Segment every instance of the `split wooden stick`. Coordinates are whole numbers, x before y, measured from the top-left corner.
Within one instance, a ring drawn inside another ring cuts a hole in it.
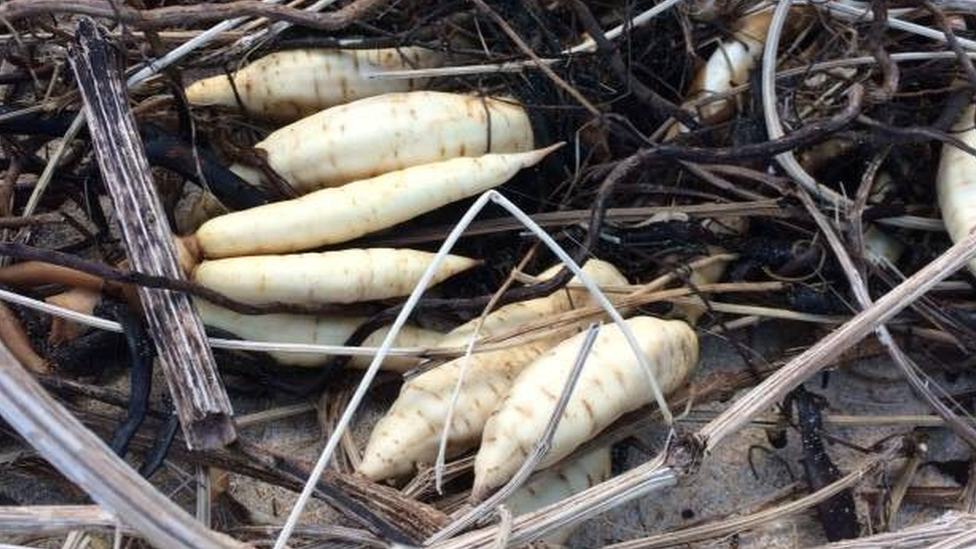
[[[81,91],[90,134],[103,179],[112,198],[131,266],[138,271],[171,278],[181,278],[171,232],[155,188],[140,136],[127,103],[126,87],[114,49],[105,41],[103,33],[92,19],[82,18],[78,23],[76,42],[70,50],[69,58]],[[204,328],[187,295],[140,287],[138,291],[188,446],[194,449],[207,449],[225,446],[236,438],[230,401],[217,373],[216,365],[205,336]]]

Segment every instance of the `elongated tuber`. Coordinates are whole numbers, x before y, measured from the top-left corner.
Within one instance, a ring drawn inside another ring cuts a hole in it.
[[[275,131],[255,146],[266,154],[268,164],[300,194],[376,176],[387,172],[458,157],[476,157],[491,153],[527,152],[533,149],[533,133],[528,116],[523,108],[506,100],[440,92],[424,91],[385,94],[326,109]],[[254,184],[263,178],[256,170],[236,165],[232,170]]]

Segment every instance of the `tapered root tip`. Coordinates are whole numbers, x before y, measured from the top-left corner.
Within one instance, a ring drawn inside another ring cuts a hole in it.
[[[473,505],[477,505],[489,497],[493,491],[493,488],[482,483],[476,481],[472,489],[468,502]]]
[[[388,475],[381,465],[377,463],[377,459],[371,459],[365,456],[363,460],[355,470],[355,473],[373,482],[378,482],[385,479]]]
[[[228,93],[232,94],[228,80],[224,74],[212,77],[202,79],[194,82],[185,88],[184,92],[188,102],[192,105],[203,106],[224,104]]]
[[[559,142],[544,148],[534,150],[526,153],[526,157],[522,167],[530,167],[536,165],[551,153],[561,148],[565,145],[565,142]]]

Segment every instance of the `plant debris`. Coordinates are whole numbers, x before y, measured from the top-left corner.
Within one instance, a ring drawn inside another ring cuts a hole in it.
[[[976,3],[951,0],[636,0],[474,0],[423,2],[416,0],[132,0],[7,0],[0,10],[0,543],[31,547],[132,545],[194,548],[402,546],[465,549],[543,544],[576,547],[968,547],[976,543],[976,375],[976,214]],[[628,329],[667,320],[696,342],[673,345],[666,330]]]

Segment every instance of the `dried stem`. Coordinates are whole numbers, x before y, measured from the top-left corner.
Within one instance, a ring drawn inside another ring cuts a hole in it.
[[[256,0],[239,0],[223,3],[205,3],[140,10],[124,4],[115,3],[109,0],[11,0],[0,5],[0,18],[11,22],[29,17],[62,13],[70,13],[116,20],[128,26],[145,30],[172,27],[183,27],[191,24],[218,21],[247,16],[279,20],[314,29],[333,31],[342,29],[385,6],[390,0],[357,0],[336,11],[320,14],[286,6],[267,3]]]
[[[898,532],[883,533],[819,546],[810,549],[921,549],[926,548],[931,549],[932,544],[976,529],[976,515],[952,512],[945,515],[933,521],[906,528]]]
[[[114,50],[107,44],[94,20],[83,18],[77,26],[77,45],[70,49],[69,56],[84,102],[90,134],[100,168],[116,209],[129,259],[135,268],[156,275],[175,279],[181,276],[173,241],[155,186],[136,125],[127,103],[127,94]],[[181,425],[189,445],[194,448],[215,447],[227,444],[237,436],[232,422],[233,410],[221,381],[200,320],[188,296],[170,292],[139,288],[139,295]]]
[[[0,344],[0,398],[3,402],[0,413],[9,425],[66,477],[83,489],[103,508],[113,512],[154,546],[190,549],[243,549],[248,546],[204,527],[140,476],[46,392],[5,348]]]

